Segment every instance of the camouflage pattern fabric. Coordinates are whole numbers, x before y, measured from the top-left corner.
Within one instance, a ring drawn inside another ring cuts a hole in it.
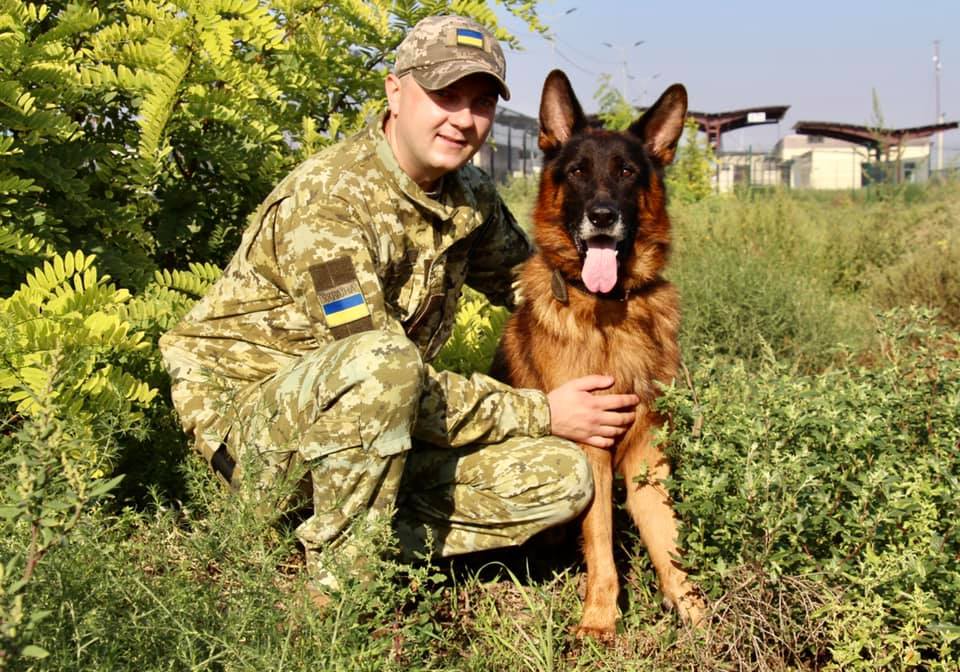
[[[403,336],[372,330],[340,340],[311,353],[260,385],[253,386],[237,399],[227,417],[231,428],[227,443],[239,462],[234,481],[253,476],[259,503],[273,511],[289,508],[289,502],[277,501],[278,482],[290,477],[308,479],[313,514],[296,529],[307,552],[308,564],[316,574],[323,571],[317,559],[324,546],[362,557],[370,551],[356,548],[345,533],[360,515],[370,519],[398,510],[396,526],[401,547],[408,558],[427,552],[428,535],[435,555],[443,556],[518,544],[546,527],[575,517],[592,497],[592,483],[583,450],[563,439],[514,437],[492,445],[472,445],[457,449],[439,448],[412,439],[422,385],[429,376],[416,348]]]
[[[430,549],[436,557],[447,557],[464,553],[519,545],[543,529],[574,519],[589,503],[593,495],[592,479],[584,451],[569,441],[551,436],[542,438],[513,437],[497,444],[446,450],[417,445],[408,457],[401,486],[395,526],[403,554],[409,559],[424,555]]]
[[[506,84],[506,61],[498,41],[486,28],[466,17],[451,15],[428,17],[417,23],[397,49],[394,73],[399,77],[409,73],[426,90],[435,90],[445,87],[462,78],[475,73],[485,73],[497,80],[501,98],[510,100],[510,92]]]
[[[238,250],[217,283],[175,329],[160,338],[160,347],[173,381],[172,396],[185,430],[196,437],[198,450],[209,460],[224,438],[219,409],[247,385],[258,384],[324,344],[371,329],[406,335],[429,362],[450,335],[462,285],[468,284],[499,305],[513,306],[513,267],[529,256],[530,244],[484,174],[470,165],[444,177],[441,196],[433,200],[400,169],[377,121],[364,132],[307,160],[282,181],[254,214]],[[520,391],[483,376],[468,381],[457,375],[431,373],[422,398],[420,416],[443,415],[426,433],[432,443],[455,446],[478,440],[493,442],[510,435],[543,436],[549,432],[549,408],[541,391]],[[345,299],[360,303],[331,314],[327,308]]]
[[[318,548],[349,544],[349,526],[357,519],[399,509],[398,526],[405,548],[416,549],[430,526],[444,555],[518,543],[544,527],[576,515],[589,500],[592,485],[584,457],[574,444],[549,436],[549,407],[542,391],[514,389],[480,373],[468,378],[427,365],[449,335],[462,285],[468,283],[498,304],[513,305],[513,267],[528,255],[529,243],[485,176],[470,165],[445,176],[440,196],[431,199],[400,169],[377,121],[366,131],[307,160],[280,183],[253,216],[239,248],[220,279],[175,329],[161,337],[160,346],[173,382],[171,394],[185,430],[193,435],[197,451],[208,461],[223,444],[238,465],[232,479],[255,477],[263,504],[282,510],[291,503],[271,500],[279,478],[300,479],[314,510],[298,531],[312,567]]]

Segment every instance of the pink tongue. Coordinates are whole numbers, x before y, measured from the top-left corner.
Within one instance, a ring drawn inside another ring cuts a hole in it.
[[[606,293],[613,288],[617,280],[617,251],[614,244],[598,244],[591,241],[588,245],[586,256],[583,266],[581,276],[586,288],[592,292]]]

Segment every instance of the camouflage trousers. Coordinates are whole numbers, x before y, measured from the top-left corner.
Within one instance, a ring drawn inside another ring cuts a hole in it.
[[[235,400],[228,444],[237,464],[233,479],[251,478],[264,502],[271,502],[271,493],[281,481],[298,480],[313,509],[296,531],[307,552],[308,567],[313,568],[321,550],[341,549],[353,556],[368,552],[351,544],[351,528],[359,521],[395,514],[392,521],[403,555],[408,558],[430,551],[439,557],[520,544],[543,529],[574,518],[588,505],[593,493],[590,469],[581,448],[557,437],[514,437],[500,443],[454,448],[436,447],[412,440],[423,378],[423,363],[414,345],[402,336],[374,331],[347,337],[309,354]],[[272,502],[268,506],[290,506],[289,502]]]

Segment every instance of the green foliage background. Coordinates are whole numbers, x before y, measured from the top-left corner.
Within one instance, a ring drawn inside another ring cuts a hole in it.
[[[618,534],[618,560],[625,578],[623,630],[614,649],[572,641],[568,629],[578,619],[577,556],[533,549],[464,563],[401,565],[391,558],[389,530],[367,531],[385,551],[366,582],[349,582],[330,608],[320,611],[305,598],[300,557],[289,525],[222,491],[204,467],[189,457],[172,412],[155,342],[217,278],[251,210],[293,163],[362,124],[379,106],[383,69],[406,27],[428,13],[456,10],[496,26],[486,2],[159,0],[30,3],[0,0],[0,511],[0,669],[116,670],[415,669],[499,670],[620,669],[956,669],[960,661],[960,549],[957,536],[960,435],[960,186],[953,184],[829,194],[778,193],[720,198],[708,192],[710,152],[690,133],[668,175],[676,240],[670,274],[683,293],[685,374],[663,396],[676,472],[673,478],[686,558],[714,611],[709,629],[690,633],[659,610],[654,576],[634,532]],[[506,315],[467,292],[452,339],[436,364],[465,372],[485,370]],[[513,212],[528,220],[536,184],[518,180],[503,190]],[[539,31],[535,2],[508,0],[501,4]],[[616,91],[608,86],[600,102],[617,108]]]
[[[381,107],[383,72],[408,27],[427,14],[450,11],[466,14],[496,28],[494,11],[484,2],[469,0],[418,2],[393,1],[227,0],[143,0],[27,3],[16,0],[0,2],[0,219],[0,250],[12,271],[28,268],[32,257],[44,248],[64,252],[80,249],[99,255],[102,268],[128,286],[142,287],[158,268],[183,267],[190,262],[223,264],[236,246],[246,217],[291,166],[326,144],[356,129]],[[540,30],[532,1],[501,0],[500,5]],[[498,28],[498,35],[510,43],[513,38]],[[14,272],[6,278],[7,286],[18,277]]]

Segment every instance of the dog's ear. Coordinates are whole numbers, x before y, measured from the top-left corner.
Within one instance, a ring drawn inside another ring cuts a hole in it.
[[[684,129],[687,107],[687,91],[681,84],[672,84],[661,96],[642,116],[629,127],[628,131],[643,140],[648,151],[664,166],[673,161],[677,145]]]
[[[561,70],[552,70],[544,82],[539,114],[540,126],[538,141],[539,148],[546,152],[557,149],[574,134],[586,127],[586,118],[567,77]]]

